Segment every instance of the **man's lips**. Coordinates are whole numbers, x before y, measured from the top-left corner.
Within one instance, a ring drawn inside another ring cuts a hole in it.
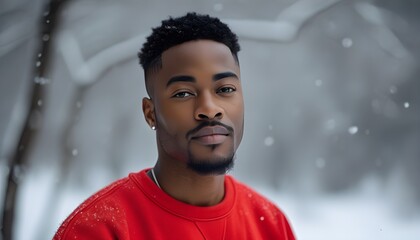
[[[230,131],[224,127],[222,126],[208,126],[202,128],[193,134],[191,137],[192,140],[195,140],[205,145],[211,145],[220,144],[224,142],[227,137],[230,133]]]
[[[229,135],[230,133],[225,127],[221,126],[208,126],[202,128],[192,135],[191,138],[196,138],[208,136],[215,135]]]

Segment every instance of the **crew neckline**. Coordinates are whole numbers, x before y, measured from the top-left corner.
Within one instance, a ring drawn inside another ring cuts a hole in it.
[[[212,206],[197,206],[188,204],[175,199],[166,193],[155,184],[147,174],[150,168],[148,168],[136,173],[130,174],[130,178],[133,179],[136,184],[145,195],[152,201],[166,211],[183,218],[196,221],[207,221],[214,220],[226,217],[231,211],[235,203],[236,195],[236,190],[234,186],[232,178],[229,176],[225,176],[225,196],[221,202]]]

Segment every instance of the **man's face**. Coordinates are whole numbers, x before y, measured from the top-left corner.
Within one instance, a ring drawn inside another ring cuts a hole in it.
[[[208,40],[199,40],[184,43],[170,48],[162,53],[162,68],[151,74],[148,80],[152,90],[152,103],[153,103],[159,153],[159,158],[164,157],[185,163],[194,170],[203,174],[217,174],[224,173],[232,166],[234,154],[242,139],[244,120],[244,108],[239,67],[228,47],[223,44]]]

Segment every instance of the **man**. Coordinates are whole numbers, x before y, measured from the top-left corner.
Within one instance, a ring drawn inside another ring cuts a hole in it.
[[[140,62],[144,69],[146,89],[150,98],[143,98],[143,110],[146,121],[156,133],[158,158],[155,166],[130,175],[108,186],[84,202],[63,224],[56,233],[54,239],[231,239],[295,239],[287,219],[276,206],[260,195],[225,173],[233,167],[235,152],[242,139],[244,123],[244,108],[238,58],[237,53],[240,48],[235,34],[219,19],[193,13],[184,16],[163,21],[161,26],[154,28],[139,54]]]

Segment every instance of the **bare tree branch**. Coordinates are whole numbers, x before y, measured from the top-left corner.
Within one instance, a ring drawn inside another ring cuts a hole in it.
[[[3,208],[2,219],[2,226],[1,233],[4,240],[13,240],[13,228],[19,180],[24,173],[23,171],[27,164],[28,155],[34,139],[39,129],[42,125],[42,106],[45,104],[40,104],[39,100],[44,99],[47,85],[45,79],[49,64],[49,55],[51,44],[51,37],[57,24],[57,19],[59,14],[59,10],[65,0],[51,0],[46,7],[46,12],[41,19],[40,43],[39,48],[40,57],[36,56],[38,62],[34,65],[33,78],[29,80],[32,82],[30,103],[28,103],[29,109],[26,115],[24,127],[21,131],[20,138],[15,151],[8,164],[9,170]]]

